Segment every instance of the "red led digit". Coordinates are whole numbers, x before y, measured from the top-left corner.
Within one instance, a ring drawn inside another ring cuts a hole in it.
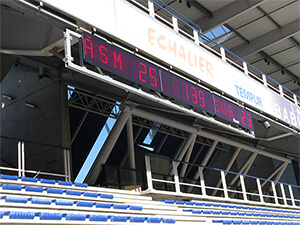
[[[233,114],[233,110],[232,106],[229,105],[228,108],[228,113],[229,117],[234,118]]]
[[[139,78],[141,81],[146,83],[147,81],[146,76],[147,70],[146,65],[140,62],[139,66],[140,64]]]
[[[201,107],[205,107],[205,97],[203,91],[199,90],[198,92],[198,96],[201,101],[200,100],[200,105]],[[218,106],[216,105],[216,101],[215,104],[217,108]]]
[[[93,46],[92,41],[86,38],[85,40],[84,38],[85,53],[85,55],[88,55],[87,50],[90,50],[91,58],[93,58]],[[89,43],[89,46],[87,46],[87,43]]]
[[[191,101],[195,104],[198,104],[197,93],[197,92],[196,88],[192,87],[191,88],[191,94],[193,98],[194,96],[194,100]]]
[[[176,96],[180,96],[180,85],[178,80],[177,79],[173,79],[173,89],[174,93]]]
[[[152,86],[157,87],[157,84],[156,71],[154,68],[150,67],[149,69],[150,83]]]
[[[218,101],[215,97],[214,101],[216,113],[217,112],[221,111],[220,110],[218,105]]]
[[[250,113],[247,113],[248,118],[247,119],[247,120],[249,123],[248,127],[252,127],[251,117]]]
[[[244,120],[246,119],[246,115],[244,111],[243,110],[241,111],[243,114],[242,118],[242,122],[245,126],[246,124]]]
[[[102,63],[107,64],[108,60],[107,55],[105,54],[107,52],[107,50],[104,46],[100,46],[99,49],[100,53],[104,58],[103,60],[102,57],[100,59]],[[105,51],[105,53],[103,52]]]
[[[189,99],[188,90],[188,85],[184,83],[182,83],[182,91],[183,97],[187,99],[188,100]]]
[[[117,68],[117,64],[119,64],[119,68],[122,72],[122,65],[121,58],[121,54],[120,54],[117,56],[114,50],[113,54],[114,58],[114,67]]]

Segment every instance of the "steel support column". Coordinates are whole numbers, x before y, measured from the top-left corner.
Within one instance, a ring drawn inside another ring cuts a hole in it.
[[[283,170],[281,169],[285,170],[285,169],[289,163],[288,162],[284,162],[282,163],[268,176],[264,182],[262,182],[261,186],[263,187],[268,181],[266,180],[271,180],[278,172],[279,174],[279,171]]]
[[[231,159],[225,169],[227,171],[229,171],[230,170],[232,166],[239,154],[241,150],[241,148],[237,148],[234,153]],[[216,188],[219,188],[221,186],[222,182],[222,181],[220,178],[216,186]],[[217,191],[218,190],[214,190],[212,194],[214,196],[216,195]],[[225,175],[227,174],[226,172]]]
[[[130,115],[126,124],[127,137],[128,151],[129,167],[130,169],[134,169],[136,168],[135,161],[134,142],[133,137],[133,134],[132,119]]]
[[[102,148],[98,155],[96,160],[95,161],[93,166],[86,179],[86,182],[90,184],[95,184],[96,181],[101,171],[102,166],[107,160],[109,156],[125,125],[131,115],[131,107],[129,106],[125,106],[125,109],[124,109],[114,125],[110,133],[102,147]]]
[[[189,146],[187,153],[186,152],[185,157],[183,161],[185,162],[189,162],[192,151],[194,147],[195,142],[197,135],[195,134],[191,134],[192,138],[192,140]],[[180,172],[180,177],[184,177],[187,167],[187,164],[183,164]]]

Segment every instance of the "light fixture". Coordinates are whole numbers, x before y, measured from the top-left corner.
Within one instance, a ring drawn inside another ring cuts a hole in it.
[[[182,0],[179,0],[179,3],[182,3]]]
[[[14,97],[4,94],[2,94],[2,96],[4,99],[13,100],[14,98]]]
[[[269,129],[271,127],[271,123],[270,125],[269,120],[268,122],[267,120],[263,122],[264,127],[267,129]]]
[[[281,70],[281,74],[284,75],[285,74],[284,70]]]
[[[37,108],[37,106],[31,103],[25,102],[24,105],[33,109],[36,108]]]
[[[190,8],[191,8],[191,5],[189,1],[187,1],[187,7]]]

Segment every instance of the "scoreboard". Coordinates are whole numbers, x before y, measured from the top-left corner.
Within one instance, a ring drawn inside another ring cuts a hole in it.
[[[238,124],[247,129],[254,131],[251,113],[248,111],[218,96],[213,94],[206,90],[191,82],[165,70],[149,62],[122,49],[108,43],[90,34],[83,32],[83,57],[85,61],[105,69],[118,75],[156,91],[192,106],[210,113],[229,121]]]

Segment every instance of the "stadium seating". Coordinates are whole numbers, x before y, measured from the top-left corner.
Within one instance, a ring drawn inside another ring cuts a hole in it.
[[[51,224],[58,224],[62,221],[69,224],[79,223],[83,221],[86,223],[105,224],[121,224],[125,223],[140,224],[208,224],[212,225],[233,224],[243,224],[300,225],[300,211],[297,207],[287,209],[280,207],[268,207],[260,205],[245,205],[222,202],[213,202],[193,200],[188,201],[172,199],[172,196],[167,199],[157,199],[154,197],[144,196],[137,192],[105,188],[91,187],[85,184],[27,177],[22,177],[0,174],[0,224],[23,223],[31,223],[25,221],[33,221],[37,224],[43,224],[47,221],[51,221]]]

